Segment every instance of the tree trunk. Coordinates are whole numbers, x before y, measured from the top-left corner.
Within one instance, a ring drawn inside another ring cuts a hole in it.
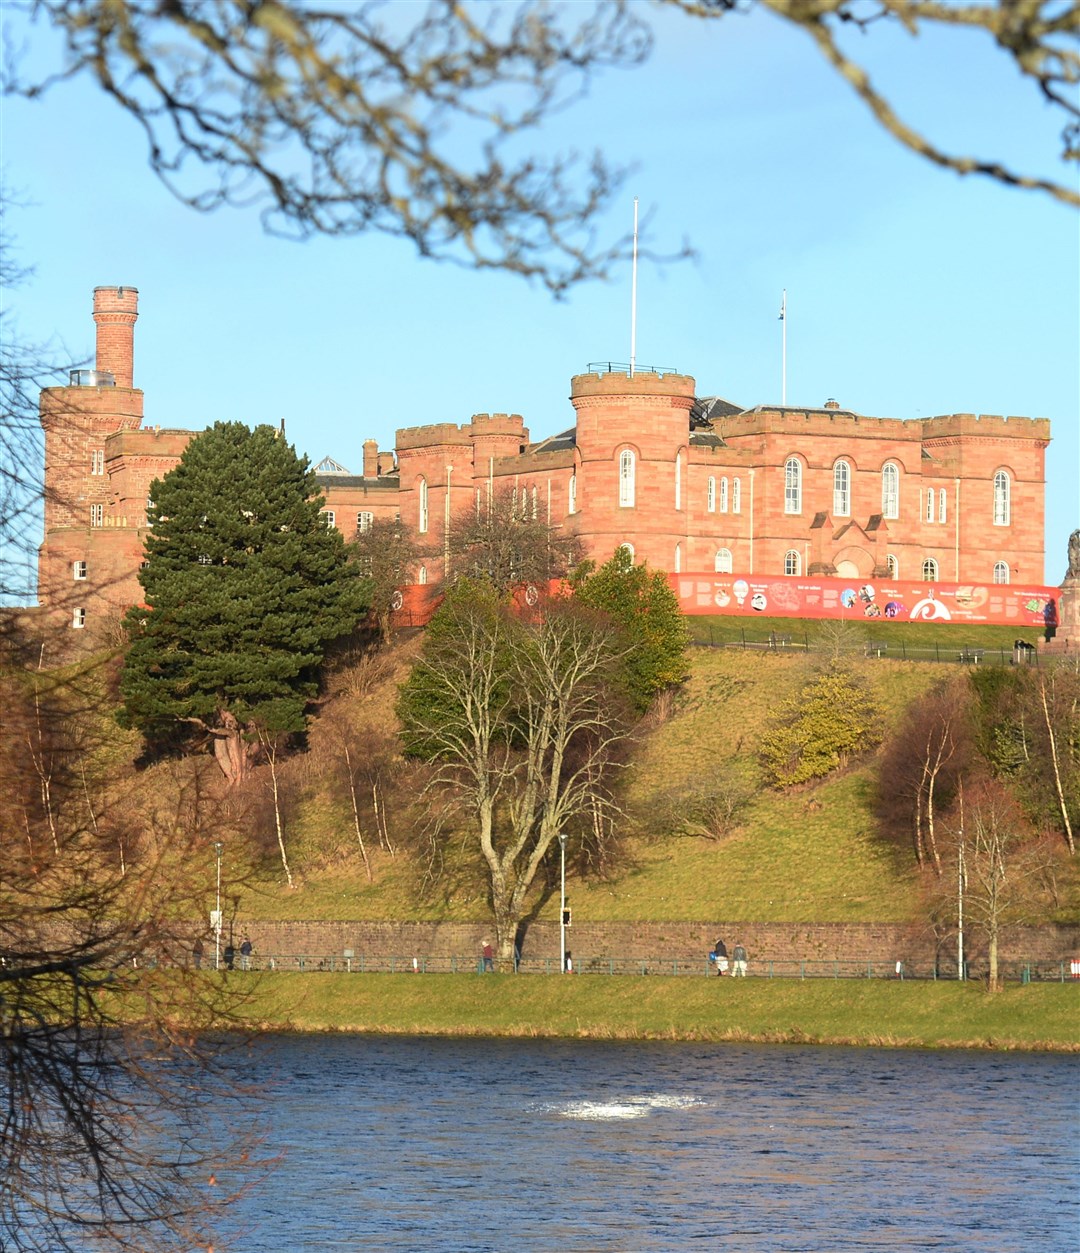
[[[354,821],[354,827],[365,868],[367,878],[370,884],[373,878],[368,856],[362,834],[357,803],[355,780],[352,768],[351,757],[347,741],[343,738],[343,748],[346,764],[350,795]],[[376,811],[376,822],[378,821]]]
[[[220,713],[220,719],[223,729],[213,732],[213,749],[215,760],[231,787],[243,780],[249,769],[251,757],[250,747],[244,738],[244,730],[234,715],[227,710]]]
[[[1076,853],[1071,822],[1060,777],[1058,751],[1046,694],[1046,682],[1044,677],[1040,675],[1039,689],[1050,750],[1050,754],[1056,793],[1064,827],[1067,843],[1070,853]]]

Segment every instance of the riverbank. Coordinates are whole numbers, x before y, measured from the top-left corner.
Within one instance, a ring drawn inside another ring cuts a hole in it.
[[[563,977],[495,975],[380,975],[268,972],[229,975],[230,981],[250,980],[250,995],[242,1013],[254,1030],[425,1035],[767,1042],[874,1046],[1080,1052],[1080,986],[1069,984],[1017,984],[991,996],[976,984],[882,980],[807,980]]]

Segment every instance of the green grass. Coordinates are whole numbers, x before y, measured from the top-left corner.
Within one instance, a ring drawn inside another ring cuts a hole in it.
[[[1080,1051],[1080,987],[1069,984],[1016,985],[992,995],[974,984],[897,982],[889,980],[732,980],[644,977],[301,974],[279,972],[252,977],[252,996],[245,1012],[248,1023],[260,1029],[452,1035],[778,1042],[940,1048],[948,1047]]]
[[[1034,644],[1042,638],[1042,628],[1020,625],[915,623],[883,619],[868,620],[859,616],[841,620],[809,620],[774,617],[715,615],[694,615],[686,618],[692,637],[696,642],[720,644],[761,643],[769,641],[771,635],[790,637],[792,647],[819,647],[823,636],[833,637],[840,626],[860,648],[863,641],[870,639],[887,643],[890,651],[900,652],[902,646],[932,650],[938,645],[943,657],[949,657],[962,645],[1001,651],[1010,658],[1014,640],[1021,639]]]

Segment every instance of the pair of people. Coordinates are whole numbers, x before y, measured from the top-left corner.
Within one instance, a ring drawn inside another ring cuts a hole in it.
[[[728,951],[722,939],[718,938],[709,956],[711,962],[716,965],[718,977],[728,973],[729,967]],[[747,955],[744,946],[740,943],[735,945],[731,958],[731,972],[733,976],[746,976],[747,964]]]

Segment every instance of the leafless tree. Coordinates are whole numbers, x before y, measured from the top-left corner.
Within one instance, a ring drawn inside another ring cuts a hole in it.
[[[621,658],[607,623],[569,602],[553,602],[539,615],[525,619],[507,610],[494,595],[458,584],[430,627],[425,650],[405,687],[400,708],[408,749],[433,763],[426,791],[437,813],[449,804],[486,863],[500,962],[511,961],[516,931],[530,890],[554,841],[564,834],[575,848],[597,817],[613,808],[614,775],[620,764],[618,751],[634,728],[616,696],[615,671]]]
[[[350,547],[350,553],[367,583],[371,609],[384,644],[390,641],[395,597],[406,584],[415,582],[415,567],[420,556],[420,550],[408,526],[399,519],[372,519],[363,529],[358,529]]]

